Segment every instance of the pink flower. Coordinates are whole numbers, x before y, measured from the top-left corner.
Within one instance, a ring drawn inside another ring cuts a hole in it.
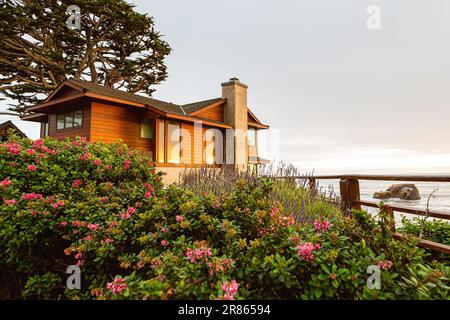
[[[169,244],[167,240],[162,240],[161,243],[161,245],[165,247],[166,246]]]
[[[221,288],[224,292],[224,294],[223,298],[226,300],[234,300],[234,297],[237,292],[239,285],[235,280],[233,280],[230,282],[227,281],[222,284]]]
[[[150,198],[152,195],[153,194],[149,191],[147,191],[144,195],[145,198]]]
[[[81,184],[81,180],[79,179],[75,179],[72,183],[72,188],[76,188]]]
[[[331,227],[334,226],[328,221],[322,221],[322,219],[318,220],[315,220],[313,224],[313,225],[316,230],[316,232],[322,232],[322,233],[326,231]]]
[[[7,179],[5,179],[1,181],[0,182],[0,186],[5,187],[9,186],[10,184],[11,186],[12,181],[6,178]]]
[[[34,156],[35,152],[33,149],[27,149],[26,152],[27,154],[32,156],[33,154]]]
[[[91,223],[87,225],[88,229],[92,231],[96,231],[99,227],[99,226],[98,222],[97,224],[91,224]]]
[[[132,161],[126,160],[123,162],[123,168],[126,170],[128,170],[130,166],[131,162]]]
[[[202,260],[207,261],[210,256],[212,256],[212,252],[210,248],[206,247],[205,245],[201,245],[199,248],[195,248],[195,249],[188,248],[186,251],[186,256],[189,261],[193,263],[197,261]]]
[[[30,165],[26,168],[30,171],[36,171],[36,166],[34,165]]]
[[[67,221],[61,221],[60,224],[60,226],[64,226],[63,227],[67,226],[68,222],[67,224]]]
[[[166,278],[166,276],[162,274],[158,275],[156,278],[159,282],[163,282]]]
[[[316,250],[320,249],[320,245],[314,245],[313,243],[309,242],[298,245],[297,248],[296,246],[298,253],[304,261],[310,261],[314,260],[315,256],[313,255],[313,251]]]
[[[114,241],[110,238],[105,238],[102,242],[106,244],[111,243]]]
[[[21,197],[25,200],[29,200],[27,201],[34,200],[42,199],[42,195],[41,194],[37,194],[33,192],[34,193],[25,194]]]
[[[392,261],[388,260],[383,260],[378,262],[378,267],[383,270],[387,270],[391,269],[393,265]]]
[[[135,213],[136,211],[137,210],[133,207],[129,207],[126,212],[126,213],[130,214],[130,215]]]
[[[14,155],[18,155],[22,149],[22,148],[19,144],[15,143],[9,143],[5,144],[5,146],[10,153]]]
[[[124,213],[123,213],[120,215],[122,219],[128,219],[132,216],[128,213],[126,212]]]
[[[184,221],[184,217],[180,215],[176,215],[176,221],[178,222],[180,222]]]
[[[81,221],[77,220],[76,220],[72,222],[72,226],[77,227],[84,227],[85,225],[85,223]]]
[[[43,145],[44,144],[44,140],[42,139],[38,139],[33,142],[33,147],[37,148]]]
[[[16,203],[17,202],[13,199],[9,199],[11,200],[5,200],[5,203],[8,205],[15,205]]]
[[[169,229],[165,227],[162,227],[161,230],[162,234],[163,232],[164,234],[169,232]]]
[[[60,207],[63,207],[64,205],[64,201],[58,201],[51,206],[55,209],[56,209]]]
[[[87,152],[82,155],[78,157],[78,160],[83,161],[89,159],[91,156],[92,155],[88,152]]]
[[[93,164],[97,166],[100,166],[102,163],[103,162],[99,159],[97,159],[93,161]]]
[[[116,277],[113,282],[111,282],[107,283],[107,289],[111,291],[113,294],[117,294],[122,292],[123,291],[127,288],[126,280],[122,278]]]

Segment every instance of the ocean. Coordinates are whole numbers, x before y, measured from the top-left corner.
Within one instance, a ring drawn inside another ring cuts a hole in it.
[[[422,182],[403,182],[406,183],[414,183],[420,192],[421,198],[420,200],[406,200],[396,199],[382,200],[387,204],[393,204],[417,208],[426,209],[429,196],[433,193],[433,197],[430,198],[429,205],[430,210],[449,212],[450,214],[450,183]],[[381,201],[373,198],[373,194],[378,191],[384,191],[393,184],[404,183],[399,181],[376,181],[360,180],[360,196],[362,200]],[[339,180],[318,180],[318,187],[322,193],[339,195]],[[419,216],[408,214],[395,212],[395,219],[397,223],[400,223],[402,216],[410,218]],[[363,207],[366,210],[373,214],[375,214],[377,210],[373,208]]]

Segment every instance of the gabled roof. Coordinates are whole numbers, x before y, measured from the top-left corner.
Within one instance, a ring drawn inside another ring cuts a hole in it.
[[[24,137],[26,137],[25,133],[24,133],[11,121],[9,120],[0,124],[0,130],[4,129],[4,128],[8,127],[12,128],[17,131],[18,134]]]
[[[159,100],[142,96],[137,94],[130,93],[112,88],[92,83],[87,81],[72,79],[66,81],[70,83],[80,87],[85,91],[114,98],[122,99],[133,102],[151,106],[155,108],[164,112],[177,114],[180,115],[186,115],[182,110],[180,106],[175,104],[166,102]]]
[[[149,108],[156,112],[168,117],[189,118],[190,120],[201,119],[196,117],[196,113],[206,108],[218,106],[226,102],[226,98],[215,98],[196,102],[182,105],[174,104],[151,98],[92,83],[88,81],[73,79],[69,79],[60,84],[54,92],[48,96],[45,101],[37,105],[28,107],[27,111],[33,113],[22,117],[23,120],[34,121],[41,121],[45,118],[49,108],[52,106],[82,98],[87,97],[106,100],[131,105],[135,107]],[[249,110],[250,117],[254,126],[261,128],[269,128],[261,123]],[[207,120],[214,124],[220,125],[223,127],[231,127],[225,123]]]
[[[224,102],[227,100],[223,98],[213,98],[215,99],[210,99],[192,103],[188,104],[182,105],[182,107],[187,114],[191,114],[207,107],[220,102]]]
[[[220,98],[211,99],[183,105],[174,104],[151,98],[115,89],[111,87],[107,87],[87,81],[74,79],[70,79],[65,81],[42,103],[38,105],[29,107],[29,111],[33,111],[50,104],[54,101],[60,99],[62,93],[66,93],[65,99],[84,96],[105,97],[127,101],[144,106],[149,106],[162,112],[182,116],[188,116],[192,113],[222,101],[225,103],[226,99]]]

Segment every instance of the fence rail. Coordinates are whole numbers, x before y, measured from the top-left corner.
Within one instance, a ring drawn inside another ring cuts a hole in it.
[[[450,182],[450,176],[404,175],[321,175],[317,176],[283,176],[273,177],[276,179],[287,179],[304,180],[308,181],[309,187],[315,191],[317,180],[340,180],[340,198],[342,207],[347,211],[351,209],[359,209],[363,206],[379,208],[379,202],[362,200],[360,198],[360,191],[359,180],[393,181],[410,182]],[[399,212],[422,216],[437,218],[446,220],[450,220],[450,213],[446,212],[415,208],[411,207],[396,205],[385,204],[384,207],[389,213],[394,222],[394,212]],[[429,249],[450,254],[450,246],[443,244],[423,239],[419,239],[418,245]],[[395,231],[395,223],[391,227],[394,233],[394,237],[398,239],[404,238],[407,235]]]

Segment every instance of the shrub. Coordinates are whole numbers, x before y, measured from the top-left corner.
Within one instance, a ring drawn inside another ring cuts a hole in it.
[[[87,143],[83,138],[61,141],[51,139],[31,141],[27,139],[11,139],[0,146],[0,267],[3,274],[11,274],[3,291],[17,296],[26,283],[36,283],[40,277],[50,272],[65,278],[64,271],[69,264],[87,264],[85,280],[94,282],[100,279],[107,279],[109,272],[117,272],[112,262],[117,253],[114,249],[125,248],[133,244],[133,230],[127,227],[133,224],[134,217],[124,221],[120,216],[132,208],[137,208],[152,202],[162,189],[161,174],[156,172],[144,154],[129,149],[122,143],[108,145]],[[89,251],[95,246],[100,252],[94,257],[85,256],[85,252]],[[59,281],[59,292],[63,292],[65,281]],[[122,228],[116,228],[115,224],[122,224]],[[96,272],[102,273],[100,277],[95,276]]]
[[[228,193],[218,194],[192,191],[172,185],[164,190],[160,182],[161,174],[155,172],[145,155],[127,148],[121,144],[89,144],[80,139],[61,141],[47,139],[34,142],[26,140],[10,141],[0,146],[2,199],[0,205],[0,269],[12,279],[1,284],[2,296],[46,299],[52,298],[93,299],[346,299],[447,298],[449,266],[438,262],[426,263],[423,249],[416,247],[413,241],[397,241],[381,223],[361,211],[347,217],[326,206],[305,206],[305,214],[313,219],[297,221],[291,211],[272,198],[277,186],[267,179],[237,179]],[[81,290],[65,289],[67,265],[79,264],[82,274]],[[367,267],[377,265],[382,273],[382,290],[367,289]],[[35,165],[37,170],[28,170],[29,165]]]
[[[415,217],[413,219],[409,219],[403,216],[402,222],[402,226],[399,230],[400,232],[404,232],[411,235],[436,242],[441,243],[446,245],[450,245],[450,225],[447,221],[438,219],[434,220],[427,220],[423,218]],[[450,264],[450,257],[448,254],[435,252],[428,252],[429,256],[428,260],[436,259],[445,261]]]

